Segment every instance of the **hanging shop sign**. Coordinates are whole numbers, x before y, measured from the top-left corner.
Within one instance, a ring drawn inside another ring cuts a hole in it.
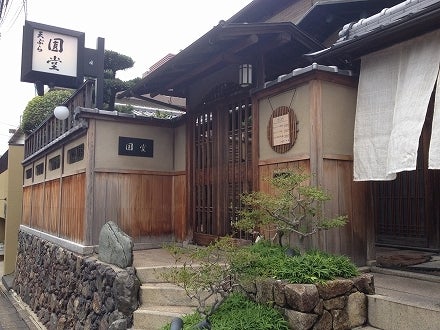
[[[298,127],[297,119],[294,110],[286,106],[282,106],[277,108],[272,112],[267,128],[267,133],[268,141],[272,149],[278,153],[284,153],[291,149],[295,143],[297,138]]]
[[[76,88],[80,86],[84,79],[84,70],[83,66],[85,33],[47,25],[29,21],[26,21],[23,30],[21,82],[41,83],[46,85],[70,88]]]

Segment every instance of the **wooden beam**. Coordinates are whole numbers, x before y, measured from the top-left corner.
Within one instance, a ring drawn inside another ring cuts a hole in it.
[[[183,75],[167,84],[163,90],[167,90],[179,84],[200,74],[204,72],[215,65],[225,61],[225,59],[229,58],[239,52],[255,44],[259,41],[259,37],[256,35],[250,35],[242,41],[238,42],[235,46],[231,47],[228,51],[221,53],[213,58],[209,61],[192,70],[188,75]],[[149,93],[153,97],[159,95],[157,91],[155,94]]]

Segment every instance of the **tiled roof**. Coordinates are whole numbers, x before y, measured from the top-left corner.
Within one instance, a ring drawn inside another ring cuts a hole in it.
[[[311,71],[323,71],[336,73],[342,75],[348,76],[352,76],[353,75],[352,71],[348,70],[342,70],[340,69],[336,66],[332,66],[320,65],[316,63],[314,63],[306,67],[294,69],[292,72],[280,76],[275,80],[267,82],[266,82],[264,88],[269,87],[293,77],[301,75]]]
[[[382,29],[388,25],[396,22],[407,16],[417,13],[433,4],[438,3],[440,0],[408,0],[389,8],[385,8],[378,14],[345,25],[339,33],[339,38],[336,43],[337,44],[346,41],[351,40],[363,35],[371,32],[377,29]]]

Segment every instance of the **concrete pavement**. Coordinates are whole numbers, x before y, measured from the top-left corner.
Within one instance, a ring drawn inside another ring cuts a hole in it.
[[[7,283],[7,277],[3,277],[3,261],[0,261],[0,330],[37,330],[46,329],[35,320],[34,320],[30,309],[22,303],[19,298],[5,287],[4,283]]]

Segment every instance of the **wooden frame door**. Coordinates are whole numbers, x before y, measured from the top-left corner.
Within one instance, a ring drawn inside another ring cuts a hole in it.
[[[372,183],[376,232],[376,243],[380,245],[387,245],[391,246],[433,250],[440,250],[440,170],[428,170],[428,156],[431,133],[433,110],[433,98],[431,99],[419,144],[417,164],[416,170],[398,173],[397,178],[392,181],[376,182]]]
[[[249,96],[241,95],[242,96],[229,97],[210,103],[205,104],[191,117],[190,126],[191,141],[190,174],[189,180],[190,190],[190,215],[192,222],[195,243],[203,245],[209,244],[212,240],[218,237],[233,234],[232,223],[237,220],[240,204],[240,195],[244,192],[252,190],[253,173],[252,168],[252,108]],[[240,233],[235,235],[240,237]]]

